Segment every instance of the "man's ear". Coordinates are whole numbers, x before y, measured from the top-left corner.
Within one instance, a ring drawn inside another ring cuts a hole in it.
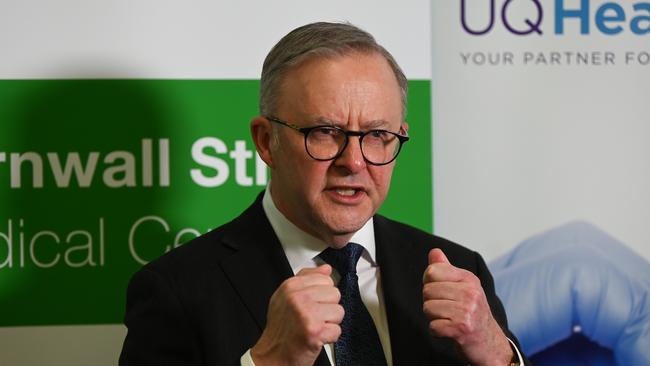
[[[273,162],[271,149],[272,127],[269,121],[262,116],[257,116],[250,121],[250,131],[258,153],[263,161],[271,168],[273,168]]]
[[[408,124],[406,121],[403,121],[401,125],[401,129],[407,134],[408,134],[409,125]]]

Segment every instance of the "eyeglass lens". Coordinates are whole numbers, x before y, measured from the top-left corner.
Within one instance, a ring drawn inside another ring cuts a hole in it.
[[[346,145],[346,135],[342,130],[329,127],[321,127],[311,130],[306,137],[306,142],[307,152],[314,158],[320,160],[329,160],[339,155]],[[384,131],[375,130],[365,133],[360,139],[362,153],[365,159],[374,164],[383,164],[393,160],[399,150],[400,141],[394,134]]]

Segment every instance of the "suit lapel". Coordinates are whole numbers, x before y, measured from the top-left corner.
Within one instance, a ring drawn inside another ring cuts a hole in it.
[[[265,328],[268,305],[271,296],[283,281],[294,275],[280,243],[265,214],[262,207],[262,193],[257,198],[254,204],[232,223],[230,230],[224,234],[223,243],[234,250],[233,254],[221,261],[220,266],[259,327],[260,333]],[[325,366],[329,364],[325,351],[323,349],[314,365]]]
[[[381,282],[389,329],[393,362],[394,365],[409,365],[426,364],[432,361],[441,364],[456,358],[452,342],[444,339],[435,339],[428,333],[428,322],[422,311],[422,278],[424,270],[428,264],[427,253],[423,243],[414,243],[396,233],[387,219],[377,215],[374,219],[375,238],[378,262],[381,275]]]

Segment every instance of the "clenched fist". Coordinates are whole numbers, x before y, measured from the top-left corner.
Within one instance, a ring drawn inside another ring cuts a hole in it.
[[[459,346],[467,360],[473,365],[508,365],[513,355],[509,342],[499,325],[493,317],[480,281],[473,273],[451,265],[442,250],[436,248],[429,252],[429,264],[423,275],[423,310],[428,320],[431,333],[435,336],[452,338]]]
[[[341,333],[340,324],[344,316],[344,308],[339,304],[340,293],[330,276],[332,269],[330,265],[322,265],[313,269],[302,269],[299,273],[283,282],[271,297],[267,317],[267,324],[259,340],[251,350],[251,355],[256,366],[269,365],[312,365],[318,356],[324,344],[336,342]]]

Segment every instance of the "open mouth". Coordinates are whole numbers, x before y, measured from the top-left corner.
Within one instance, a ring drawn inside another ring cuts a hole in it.
[[[335,192],[343,196],[354,196],[358,190],[354,189],[336,189]]]
[[[341,202],[341,203],[352,204],[358,203],[362,199],[366,192],[363,187],[342,187],[331,187],[329,190],[335,200]]]

